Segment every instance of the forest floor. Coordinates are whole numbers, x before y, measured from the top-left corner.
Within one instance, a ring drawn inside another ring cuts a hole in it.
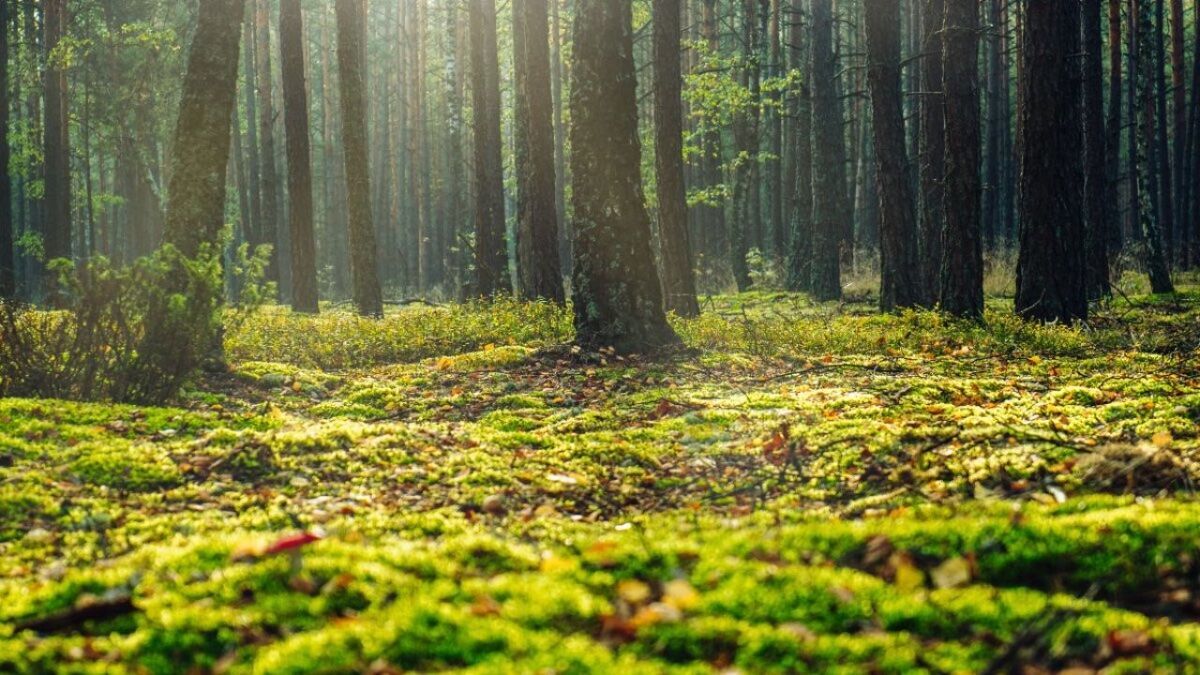
[[[707,300],[701,320],[676,322],[687,348],[648,361],[571,349],[568,313],[542,305],[411,307],[372,322],[338,312],[308,319],[269,309],[232,330],[228,340],[232,374],[203,380],[173,409],[9,399],[0,401],[0,672],[235,673],[464,671],[493,673],[824,672],[1200,672],[1200,386],[1200,286],[1178,296],[1121,298],[1078,329],[1022,324],[1003,300],[991,305],[986,326],[958,323],[929,312],[880,317],[867,303],[815,307],[799,296],[761,293]]]

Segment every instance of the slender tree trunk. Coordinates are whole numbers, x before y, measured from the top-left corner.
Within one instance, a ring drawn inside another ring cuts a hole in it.
[[[946,0],[943,33],[943,80],[945,131],[945,218],[941,275],[941,306],[946,312],[960,317],[981,318],[984,310],[982,244],[981,240],[980,111],[978,84],[978,3],[974,0]]]
[[[867,75],[872,107],[874,149],[880,209],[880,247],[882,263],[880,304],[883,311],[888,312],[901,308],[918,306],[923,296],[917,249],[918,241],[914,202],[909,174],[901,89],[900,0],[865,0],[864,8],[868,59]]]
[[[811,291],[812,286],[813,234],[812,221],[814,204],[813,181],[813,116],[810,78],[803,78],[798,86],[795,104],[796,130],[794,136],[794,154],[796,158],[795,184],[791,218],[791,243],[788,272],[788,289],[794,291]],[[790,46],[794,67],[806,73],[810,68],[810,52],[806,41],[807,29],[812,25],[806,18],[802,19],[805,15],[801,0],[792,0],[794,29],[792,42]]]
[[[680,0],[654,0],[653,9],[656,170],[659,207],[658,211],[662,284],[666,310],[692,318],[700,313],[696,296],[689,231],[685,180],[683,169],[683,121],[682,98]]]
[[[496,17],[495,0],[469,0],[470,18],[472,90],[474,129],[474,151],[476,191],[475,236],[476,295],[486,297],[507,294],[511,290],[506,239],[499,87],[499,68],[497,58]]]
[[[942,31],[945,18],[945,0],[925,0],[922,16],[922,57],[920,62],[922,71],[923,95],[919,104],[921,209],[920,216],[920,262],[926,294],[924,305],[931,306],[937,303],[940,297],[945,215],[945,108],[942,59],[943,44]]]
[[[229,161],[232,115],[236,99],[237,69],[239,57],[239,25],[244,15],[244,0],[205,0],[199,7],[197,25],[190,50],[175,133],[166,220],[166,239],[188,257],[196,257],[204,246],[217,246],[225,221],[226,178]]]
[[[783,150],[781,105],[783,92],[777,87],[772,87],[765,116],[767,155],[765,164],[766,174],[765,188],[768,202],[768,224],[767,233],[769,248],[776,258],[783,259],[786,246],[784,215],[784,194],[782,164]],[[768,47],[767,76],[772,79],[780,77],[782,73],[782,45],[780,29],[781,9],[781,0],[770,0],[768,8],[768,27],[766,43]]]
[[[836,84],[836,57],[833,51],[833,18],[831,0],[812,0],[812,51],[813,185],[814,202],[812,224],[813,236],[811,270],[811,286],[814,297],[819,301],[839,300],[841,296],[841,263],[840,248],[843,231],[841,220],[845,215],[844,202],[846,198],[844,180],[843,124],[838,103]]]
[[[288,165],[288,194],[291,200],[289,212],[291,243],[292,289],[292,306],[297,312],[314,313],[319,312],[316,267],[316,254],[313,211],[313,198],[308,101],[303,42],[305,38],[301,0],[280,0],[280,39]]]
[[[44,42],[47,65],[44,77],[44,150],[45,166],[44,197],[45,204],[44,237],[45,260],[71,257],[72,230],[70,150],[67,81],[65,66],[61,61],[62,55],[55,52],[61,40],[66,37],[68,18],[66,0],[45,0],[43,4]],[[52,297],[57,297],[57,273],[48,269],[45,280],[45,290]]]
[[[565,301],[563,280],[558,254],[558,222],[555,198],[554,135],[548,35],[548,16],[546,0],[513,0],[515,84],[515,127],[516,147],[518,272],[521,296],[527,300],[543,299],[561,303]]]
[[[1101,21],[1103,0],[1082,0],[1082,48],[1084,57],[1082,69],[1082,96],[1084,135],[1083,139],[1085,190],[1083,207],[1085,215],[1085,278],[1089,299],[1099,299],[1110,294],[1108,259],[1108,234],[1110,230],[1110,182],[1107,170],[1107,154],[1104,112],[1104,83]]]
[[[665,317],[650,241],[650,225],[641,184],[631,3],[602,0],[577,0],[574,30],[574,60],[572,69],[570,138],[575,225],[574,307],[577,342],[591,348],[611,347],[622,353],[652,350],[679,342]]]
[[[363,43],[365,39],[361,0],[336,0],[338,40],[337,51],[341,97],[344,154],[348,199],[349,244],[354,302],[360,314],[367,316],[383,316],[382,294],[378,273],[375,234],[370,206],[370,195],[366,117],[365,69]]]
[[[1177,225],[1176,240],[1179,245],[1177,257],[1183,262],[1186,246],[1183,234],[1187,229],[1189,192],[1189,187],[1185,179],[1187,124],[1186,91],[1184,49],[1186,28],[1184,20],[1184,11],[1183,0],[1170,0],[1171,29],[1171,45],[1172,87],[1171,92],[1174,136],[1172,164],[1173,172],[1173,192],[1175,203],[1173,210]]]
[[[1082,99],[1078,61],[1072,57],[1080,53],[1080,13],[1078,4],[1051,0],[1032,0],[1026,4],[1027,19],[1022,54],[1027,70],[1022,85],[1021,185],[1019,190],[1021,242],[1018,266],[1016,310],[1022,317],[1048,322],[1070,322],[1086,320],[1088,310],[1084,247],[1079,244],[1085,241]]]
[[[1170,126],[1167,103],[1168,94],[1165,73],[1166,64],[1164,0],[1154,0],[1154,29],[1153,54],[1154,82],[1156,114],[1155,135],[1155,156],[1157,160],[1156,176],[1159,219],[1164,249],[1164,255],[1169,269],[1175,257],[1176,223],[1174,210],[1173,173],[1168,137],[1168,130]]]
[[[263,236],[263,221],[261,179],[261,158],[258,137],[258,128],[255,60],[257,52],[254,46],[254,28],[252,12],[248,12],[244,25],[244,37],[245,49],[242,57],[243,67],[244,94],[247,126],[248,166],[248,187],[251,211],[248,239],[255,246],[265,243]]]
[[[549,0],[551,5],[551,36],[552,93],[554,112],[556,194],[556,205],[560,229],[559,259],[565,276],[570,277],[572,261],[570,224],[567,211],[566,187],[568,183],[566,149],[566,127],[564,117],[565,106],[563,85],[564,75],[562,26],[560,6],[562,0]]]
[[[1143,47],[1150,42],[1152,26],[1147,0],[1131,0],[1130,48],[1135,90],[1137,94],[1136,118],[1137,140],[1133,147],[1137,148],[1136,167],[1136,202],[1146,266],[1153,293],[1173,293],[1174,289],[1171,279],[1158,218],[1157,154],[1158,146],[1155,87],[1154,59],[1145,53]]]
[[[704,208],[703,242],[697,249],[708,262],[707,268],[713,269],[713,261],[728,259],[729,241],[727,230],[725,200],[710,196]],[[718,189],[723,182],[723,139],[720,129],[710,120],[706,120],[701,140],[703,153],[701,170],[704,190],[711,191]],[[701,33],[710,54],[718,54],[720,47],[718,7],[717,0],[702,0]]]
[[[1108,109],[1106,125],[1106,171],[1110,184],[1107,190],[1105,205],[1108,215],[1106,239],[1109,251],[1120,251],[1123,239],[1120,215],[1120,177],[1122,173],[1121,159],[1124,95],[1121,14],[1121,0],[1107,0],[1109,37],[1108,48],[1109,52]]]
[[[1000,226],[999,221],[1000,209],[999,194],[1001,189],[1000,170],[1000,117],[1008,112],[1001,108],[1000,91],[1000,42],[998,28],[1000,20],[1000,3],[1005,0],[987,0],[986,58],[987,62],[986,88],[987,112],[985,135],[986,148],[984,154],[984,195],[982,208],[985,237],[985,250],[990,253],[996,250]]]
[[[272,281],[280,281],[280,252],[281,226],[274,130],[275,119],[270,39],[269,0],[255,0],[255,30],[257,103],[261,152],[262,230],[263,242],[272,246],[271,263],[267,271],[267,278]]]
[[[759,148],[759,101],[760,95],[758,65],[759,39],[758,0],[742,0],[742,47],[740,72],[741,84],[748,92],[748,97],[736,111],[733,123],[733,134],[738,154],[733,163],[733,190],[732,199],[734,215],[730,229],[730,266],[739,291],[747,291],[751,284],[747,257],[751,248],[756,246],[761,232],[759,183],[756,179]]]
[[[0,299],[11,299],[15,297],[16,287],[14,232],[15,233],[12,203],[12,180],[7,169],[10,165],[11,151],[7,131],[10,125],[9,70],[9,46],[10,0],[0,0],[0,170],[0,233]]]

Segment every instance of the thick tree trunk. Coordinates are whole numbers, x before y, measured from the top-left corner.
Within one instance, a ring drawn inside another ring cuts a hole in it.
[[[919,103],[920,149],[920,267],[926,292],[925,306],[933,306],[940,299],[945,213],[945,109],[942,58],[943,45],[942,32],[945,19],[945,0],[925,0],[922,16],[922,57],[920,61],[924,91]]]
[[[347,187],[349,243],[353,296],[358,312],[366,316],[383,316],[382,293],[379,279],[375,233],[370,206],[364,53],[364,26],[361,0],[336,0],[338,42],[337,47],[341,101],[345,170]]]
[[[67,81],[65,67],[56,51],[62,39],[66,37],[68,20],[66,0],[47,0],[43,2],[44,46],[47,62],[44,78],[44,153],[45,169],[44,192],[44,245],[45,261],[71,257],[72,229],[70,151]],[[45,291],[53,297],[57,295],[57,273],[47,269]]]
[[[653,9],[656,170],[659,207],[658,212],[662,282],[665,308],[687,318],[700,314],[696,295],[688,221],[686,189],[683,167],[683,120],[682,97],[680,0],[654,0]]]
[[[15,297],[16,289],[14,227],[12,200],[12,180],[8,170],[11,153],[7,131],[9,127],[10,111],[9,88],[9,48],[10,0],[0,0],[0,132],[0,168],[6,169],[0,172],[0,299],[10,299]]]
[[[900,0],[865,0],[864,8],[868,62],[867,76],[872,108],[874,149],[880,212],[881,289],[880,300],[881,309],[886,312],[919,305],[923,296],[917,249],[918,243],[917,228],[907,154],[901,90],[900,47]]]
[[[200,3],[195,34],[189,56],[175,132],[166,219],[166,239],[186,256],[196,257],[203,246],[218,246],[225,221],[224,214],[233,107],[236,99],[237,69],[239,57],[239,28],[244,10],[244,0],[205,0]]]
[[[515,113],[514,128],[516,147],[518,272],[521,297],[530,300],[542,299],[562,303],[565,299],[563,279],[558,254],[558,222],[555,190],[553,105],[551,93],[547,6],[545,0],[513,0],[515,84]]]
[[[650,241],[650,226],[640,179],[640,156],[630,3],[607,0],[577,0],[574,30],[574,58],[572,70],[570,139],[575,227],[574,307],[577,341],[590,348],[611,347],[622,353],[647,351],[679,342],[665,317]]]
[[[831,0],[812,0],[812,50],[813,186],[814,200],[812,226],[811,290],[817,301],[839,300],[841,296],[841,262],[840,249],[843,234],[844,202],[846,198],[844,173],[843,124],[836,86],[836,56],[833,51],[833,18]]]
[[[1084,155],[1085,193],[1084,201],[1085,221],[1085,276],[1089,299],[1099,299],[1110,294],[1108,259],[1108,235],[1111,228],[1109,206],[1114,201],[1110,197],[1111,182],[1107,170],[1108,162],[1104,113],[1104,93],[1103,48],[1101,34],[1102,0],[1082,0],[1083,94]]]
[[[507,294],[511,290],[506,239],[499,87],[499,71],[497,49],[495,0],[469,0],[473,115],[474,129],[474,152],[476,196],[475,215],[475,295],[485,297]]]
[[[304,54],[304,27],[300,0],[280,0],[280,41],[287,143],[289,212],[291,248],[292,284],[292,306],[296,311],[310,313],[319,312],[313,208],[313,198],[308,101]]]
[[[982,318],[984,309],[981,227],[981,180],[980,107],[978,85],[978,30],[979,8],[976,0],[946,0],[942,55],[945,129],[945,218],[941,275],[941,306],[947,313],[968,318]]]
[[[1017,280],[1016,311],[1027,319],[1066,323],[1085,320],[1088,310],[1084,247],[1080,245],[1085,239],[1082,101],[1078,61],[1072,58],[1080,52],[1080,13],[1078,4],[1051,0],[1032,0],[1026,4],[1026,28],[1021,50],[1027,69],[1022,80],[1022,105],[1021,176],[1019,198],[1021,240]]]

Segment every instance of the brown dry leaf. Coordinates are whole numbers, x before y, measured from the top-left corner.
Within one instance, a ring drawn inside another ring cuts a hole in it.
[[[947,560],[930,572],[931,579],[936,587],[940,589],[957,588],[968,585],[972,579],[972,572],[970,562],[962,557],[956,557]]]

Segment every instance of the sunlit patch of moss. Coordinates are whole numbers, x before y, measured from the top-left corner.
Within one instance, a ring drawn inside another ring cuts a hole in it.
[[[72,450],[78,457],[69,466],[70,473],[77,479],[90,484],[126,491],[143,492],[157,490],[178,485],[182,479],[179,468],[161,448],[144,444],[117,443],[111,441],[105,444],[95,443],[78,446]]]

